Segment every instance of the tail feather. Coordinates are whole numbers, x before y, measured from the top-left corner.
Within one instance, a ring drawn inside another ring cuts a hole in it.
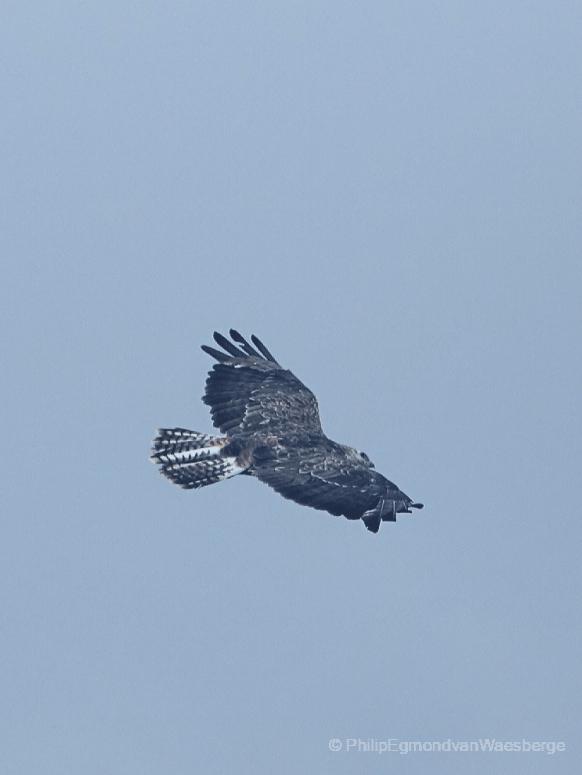
[[[224,448],[229,442],[229,438],[212,436],[181,428],[160,429],[152,444],[151,461],[158,465],[161,473],[173,482],[186,489],[195,489],[214,483],[241,473],[246,469],[237,462],[236,456],[224,455]]]

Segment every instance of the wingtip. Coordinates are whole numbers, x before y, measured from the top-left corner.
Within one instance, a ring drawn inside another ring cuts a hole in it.
[[[251,335],[251,340],[265,358],[270,361],[278,365],[279,365],[274,357],[260,339],[254,334]]]
[[[374,510],[365,513],[362,517],[362,519],[368,531],[376,534],[379,530],[381,521],[381,517],[380,512]]]
[[[378,522],[369,522],[365,520],[364,520],[366,528],[370,533],[377,534],[379,531],[380,523]]]
[[[201,345],[201,349],[206,353],[218,361],[221,362],[227,361],[229,359],[228,355],[219,351],[214,348],[207,345]]]

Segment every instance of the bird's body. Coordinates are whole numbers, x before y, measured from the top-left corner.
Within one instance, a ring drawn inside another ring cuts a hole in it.
[[[209,405],[214,425],[225,435],[218,437],[178,428],[160,430],[154,442],[151,456],[166,477],[187,489],[198,488],[238,474],[253,475],[292,501],[353,519],[362,519],[370,531],[377,532],[381,521],[395,521],[397,513],[410,513],[410,507],[423,508],[377,472],[366,454],[328,439],[321,427],[316,398],[310,390],[289,371],[281,367],[260,340],[253,336],[251,345],[236,330],[230,330],[233,343],[218,333],[214,334],[215,341],[225,352],[204,345],[202,349],[218,361],[209,374],[203,401]]]

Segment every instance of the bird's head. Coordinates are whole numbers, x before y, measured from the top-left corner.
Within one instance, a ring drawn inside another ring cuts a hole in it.
[[[348,455],[353,461],[366,466],[371,469],[375,468],[374,464],[366,453],[351,447],[344,447]]]

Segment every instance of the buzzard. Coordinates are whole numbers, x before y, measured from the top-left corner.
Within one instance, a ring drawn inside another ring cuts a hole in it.
[[[229,339],[215,331],[214,340],[221,350],[203,344],[202,349],[217,361],[209,373],[203,402],[209,405],[213,423],[223,435],[215,436],[180,428],[160,429],[153,443],[151,458],[160,468],[161,474],[185,489],[195,489],[241,474],[253,476],[295,502],[350,519],[362,519],[368,530],[376,534],[382,521],[395,521],[397,513],[411,513],[411,508],[422,508],[423,504],[414,502],[395,485],[374,469],[374,465],[365,453],[333,441],[323,434],[315,396],[292,372],[280,366],[268,349],[255,335],[251,336],[252,345],[237,330],[231,329]]]

